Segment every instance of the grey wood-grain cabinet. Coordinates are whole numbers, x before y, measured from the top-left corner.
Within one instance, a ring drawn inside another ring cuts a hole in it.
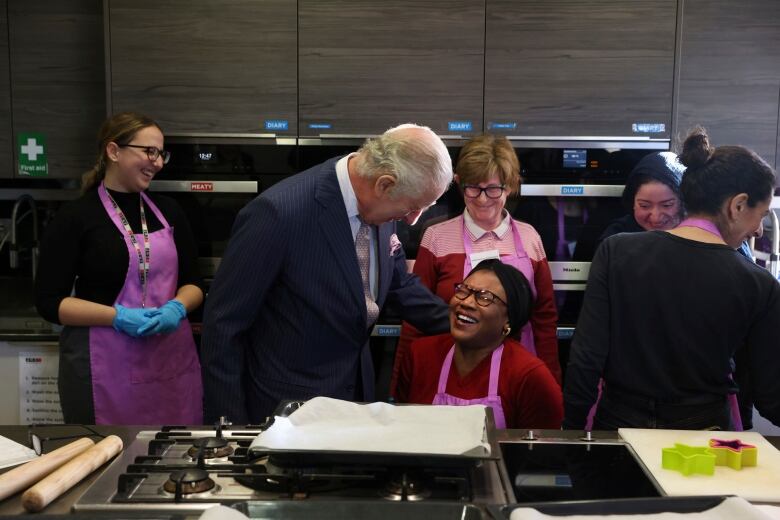
[[[737,3],[729,0],[687,0],[683,3],[676,137],[682,140],[691,127],[701,123],[708,131],[714,145],[739,144],[750,147],[771,164],[775,165],[778,143],[778,101],[780,97],[780,3],[776,0],[743,0]]]
[[[412,122],[429,126],[440,135],[467,136],[481,132],[484,52],[484,2],[470,0],[299,0],[299,101],[300,135],[305,136],[378,134],[395,125]]]
[[[486,130],[517,136],[601,136],[669,138],[671,133],[677,0],[647,0],[627,2],[623,0],[486,0],[485,115]]]
[[[0,0],[0,178],[11,178],[13,173],[11,113],[10,98],[10,84],[7,13],[7,0]]]
[[[105,77],[103,65],[103,31],[102,2],[98,0],[8,0],[8,18],[10,57],[13,138],[14,144],[20,133],[39,133],[44,135],[49,178],[77,178],[92,166],[96,158],[95,137],[100,124],[105,116]]]
[[[157,120],[166,133],[238,133],[296,135],[297,105],[297,6],[295,0],[218,0],[205,2],[186,0],[108,0],[108,28],[110,35],[110,64],[111,112],[130,110],[143,112]]]

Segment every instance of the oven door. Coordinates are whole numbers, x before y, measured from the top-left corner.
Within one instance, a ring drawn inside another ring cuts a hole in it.
[[[155,180],[151,183],[150,190],[174,199],[183,210],[191,226],[197,247],[199,272],[204,281],[206,293],[228,245],[234,221],[239,211],[259,194],[259,181],[207,180]],[[202,321],[202,306],[190,316],[194,334],[199,335]]]
[[[258,195],[258,181],[191,180],[156,180],[151,183],[150,191],[162,193],[176,200],[184,211],[190,223],[197,245],[201,275],[207,278],[213,278],[217,266],[226,249],[230,236],[234,220],[241,209]]]

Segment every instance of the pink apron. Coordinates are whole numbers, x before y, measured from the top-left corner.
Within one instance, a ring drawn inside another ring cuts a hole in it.
[[[718,237],[718,238],[723,239],[722,235],[716,225],[709,220],[703,219],[687,218],[677,226],[680,227],[692,227],[704,230]],[[736,394],[728,394],[727,398],[729,403],[731,418],[735,431],[743,431],[743,429],[739,407]],[[729,378],[733,380],[732,376],[730,373]]]
[[[450,349],[443,363],[438,383],[437,392],[433,400],[432,404],[437,405],[452,405],[456,406],[483,405],[490,407],[493,411],[496,428],[505,429],[506,425],[505,417],[500,397],[498,394],[498,383],[501,361],[504,346],[503,344],[493,351],[491,358],[491,365],[489,379],[489,386],[488,395],[482,398],[472,399],[463,399],[446,393],[447,384],[455,349],[455,345]]]
[[[139,338],[133,338],[110,327],[91,327],[89,337],[90,360],[95,418],[95,424],[172,424],[193,425],[202,423],[202,387],[200,366],[189,322],[185,317],[176,330],[168,334],[160,334]],[[147,307],[160,307],[176,295],[178,276],[178,258],[171,227],[158,209],[145,194],[141,193],[142,200],[152,211],[164,228],[148,235],[154,262],[149,267],[145,300]],[[114,208],[103,184],[97,189],[103,206],[125,239],[129,255],[129,264],[124,285],[114,303],[133,308],[142,307],[143,288],[139,276],[136,251],[118,213]],[[136,240],[142,243],[143,235],[136,234]]]
[[[533,301],[536,301],[537,293],[534,282],[534,273],[531,261],[524,248],[517,225],[511,217],[509,220],[513,235],[515,250],[515,255],[504,255],[499,259],[504,263],[512,266],[519,270],[526,278],[531,289]],[[465,253],[464,272],[463,276],[464,280],[472,269],[471,256],[473,252],[473,243],[466,227],[463,215],[461,215],[463,234],[463,241]],[[526,350],[536,356],[535,342],[530,320],[521,330],[521,343]]]

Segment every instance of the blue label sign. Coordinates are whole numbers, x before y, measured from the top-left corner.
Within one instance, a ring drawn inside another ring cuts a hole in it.
[[[285,131],[289,129],[288,120],[265,120],[265,130],[283,130]]]
[[[516,122],[491,122],[487,125],[490,129],[509,130],[514,130],[518,127]]]
[[[400,326],[377,326],[375,330],[378,336],[400,336]]]
[[[308,128],[313,129],[331,129],[332,127],[332,123],[319,122],[317,123],[310,123],[308,124]]]
[[[635,133],[661,133],[665,132],[665,124],[661,123],[633,123],[632,126],[632,131]]]
[[[574,329],[572,328],[570,329],[558,329],[557,332],[557,338],[560,339],[569,339],[573,338],[574,333]]]
[[[448,121],[448,130],[458,132],[471,132],[473,128],[472,121]]]
[[[561,195],[584,195],[584,186],[561,186]]]

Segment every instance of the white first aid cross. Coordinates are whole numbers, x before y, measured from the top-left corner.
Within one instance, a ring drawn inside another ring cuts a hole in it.
[[[43,154],[44,150],[42,146],[38,145],[36,140],[33,138],[28,138],[26,145],[21,145],[21,153],[26,155],[29,161],[36,161],[39,154]]]

